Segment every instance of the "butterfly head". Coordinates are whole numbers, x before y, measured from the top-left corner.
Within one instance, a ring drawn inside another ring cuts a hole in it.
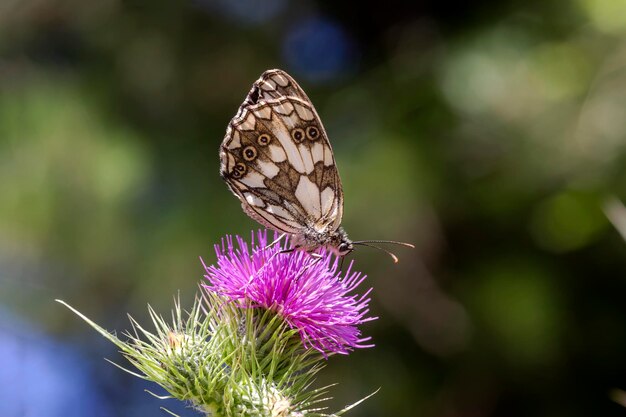
[[[346,232],[341,227],[332,234],[331,238],[331,242],[329,246],[338,254],[336,255],[343,257],[350,253],[354,250],[354,246],[352,241],[348,237]]]

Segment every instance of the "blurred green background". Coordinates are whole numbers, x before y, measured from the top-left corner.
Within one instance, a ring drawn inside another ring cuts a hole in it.
[[[396,249],[401,261],[396,266],[384,254],[362,247],[352,255],[373,288],[372,314],[381,318],[363,327],[377,347],[330,360],[318,384],[338,382],[330,409],[338,409],[381,387],[380,392],[349,414],[355,416],[555,416],[624,415],[625,409],[610,397],[613,390],[626,388],[626,245],[618,230],[626,221],[619,198],[626,198],[626,0],[528,1],[385,1],[370,9],[361,3],[321,1],[251,0],[136,1],[2,0],[0,4],[0,383],[0,410],[4,416],[127,416],[166,415],[159,407],[177,407],[146,395],[144,388],[160,392],[111,366],[102,357],[125,363],[112,346],[53,299],[62,298],[108,329],[129,329],[126,313],[147,321],[146,303],[167,313],[177,292],[188,306],[204,273],[198,257],[214,262],[213,246],[225,233],[248,235],[257,225],[247,217],[218,175],[218,149],[226,127],[255,79],[267,68],[283,68],[298,80],[316,105],[333,145],[345,192],[344,226],[352,239],[391,239],[416,242],[418,250]],[[194,411],[178,408],[180,415],[192,417]]]

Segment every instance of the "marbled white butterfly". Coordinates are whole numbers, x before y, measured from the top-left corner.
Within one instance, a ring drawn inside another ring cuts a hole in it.
[[[341,226],[343,209],[343,192],[332,149],[320,119],[311,101],[294,79],[282,70],[274,69],[265,72],[254,84],[235,116],[229,124],[220,151],[221,166],[220,173],[230,189],[241,201],[244,212],[264,226],[291,236],[291,241],[294,249],[302,249],[310,252],[320,247],[325,247],[342,256],[351,252],[356,244],[377,247],[370,243],[395,243],[412,247],[414,245],[388,241],[366,241],[352,242]],[[381,248],[388,253],[397,261],[396,256]]]

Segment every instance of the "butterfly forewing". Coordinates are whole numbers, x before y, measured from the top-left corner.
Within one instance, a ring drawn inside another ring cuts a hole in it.
[[[343,194],[331,147],[321,122],[312,104],[300,86],[288,75],[280,70],[268,70],[257,80],[236,115],[230,123],[221,148],[221,174],[233,192],[241,200],[244,211],[264,226],[294,235],[302,235],[310,229],[323,233],[335,232],[341,222],[343,207]]]
[[[264,72],[258,80],[254,83],[243,104],[240,109],[240,112],[246,104],[255,104],[261,101],[267,101],[273,99],[278,99],[284,97],[293,97],[298,98],[306,102],[312,103],[304,91],[293,78],[283,71],[278,69],[272,69]]]

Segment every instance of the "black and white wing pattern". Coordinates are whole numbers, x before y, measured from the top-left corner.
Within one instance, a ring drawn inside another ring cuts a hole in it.
[[[235,116],[229,124],[220,150],[221,174],[231,190],[241,201],[244,211],[251,217],[266,227],[295,236],[308,250],[318,246],[305,236],[316,234],[324,238],[336,232],[341,223],[343,210],[343,192],[331,146],[319,117],[310,100],[296,81],[282,70],[267,70],[255,83]],[[316,238],[319,245],[325,241],[320,238]]]

